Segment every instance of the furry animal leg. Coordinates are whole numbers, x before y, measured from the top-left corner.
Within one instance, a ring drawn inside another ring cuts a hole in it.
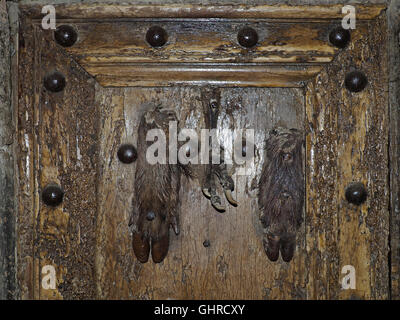
[[[303,140],[303,133],[296,129],[287,129],[279,127],[271,131],[269,137],[266,142],[266,155],[259,183],[259,189],[258,200],[261,213],[260,219],[265,229],[265,234],[263,242],[265,253],[271,261],[276,261],[279,257],[279,251],[283,260],[287,262],[291,261],[294,255],[295,247],[296,233],[302,222],[304,195],[303,166],[302,154]]]
[[[159,263],[164,260],[168,252],[169,246],[169,229],[171,225],[176,235],[179,233],[179,200],[180,178],[182,170],[180,164],[172,165],[167,162],[162,164],[158,163],[154,164],[150,164],[146,159],[147,147],[146,136],[148,131],[152,129],[158,129],[163,131],[168,138],[169,122],[177,120],[174,112],[156,107],[154,110],[146,111],[141,118],[138,130],[138,158],[136,163],[135,182],[135,191],[133,199],[133,208],[129,225],[133,234],[132,241],[133,250],[138,260],[143,263],[147,262],[151,251],[152,258],[155,263]]]

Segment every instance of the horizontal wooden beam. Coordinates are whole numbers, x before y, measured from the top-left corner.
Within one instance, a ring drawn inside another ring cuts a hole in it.
[[[116,64],[102,65],[96,64],[84,66],[86,70],[95,77],[99,84],[105,87],[114,87],[137,86],[151,87],[164,86],[187,85],[216,85],[226,87],[244,87],[248,86],[257,87],[302,87],[307,80],[314,77],[321,71],[322,67],[316,66],[291,67],[256,65],[251,66],[245,65],[227,65],[223,66],[219,65],[203,65],[199,66],[177,65],[170,65]]]
[[[329,33],[340,22],[330,20],[342,18],[342,5],[312,6],[266,5],[247,6],[243,5],[181,5],[83,4],[55,5],[58,25],[67,22],[77,30],[79,40],[71,47],[65,48],[68,54],[102,85],[107,87],[142,86],[204,85],[209,84],[233,87],[247,86],[266,87],[302,87],[305,81],[316,75],[321,69],[323,64],[331,62],[339,50],[329,43]],[[160,48],[153,48],[146,42],[146,32],[153,24],[163,27],[169,35],[166,44]],[[37,30],[43,32],[48,41],[54,41],[53,30],[43,30],[37,18],[41,17],[41,7],[34,5],[22,5],[20,9],[27,16],[34,19]],[[253,48],[244,48],[238,43],[237,34],[245,26],[249,26],[258,32],[258,42]],[[358,20],[372,19],[380,14],[385,6],[373,6],[355,5]],[[359,28],[367,23],[359,22]],[[313,19],[320,20],[317,24]],[[220,20],[211,18],[225,18]]]
[[[257,22],[247,23],[219,21],[178,21],[163,21],[155,24],[165,29],[168,36],[168,42],[161,48],[152,48],[146,41],[146,31],[156,23],[147,21],[116,22],[83,23],[73,23],[79,35],[79,39],[77,43],[66,49],[81,65],[97,63],[257,63],[327,63],[332,61],[337,50],[328,40],[329,33],[334,26],[330,23],[279,23]],[[249,49],[244,48],[238,43],[237,34],[244,26],[253,28],[258,34],[258,41],[257,45]]]
[[[305,6],[277,5],[203,5],[178,4],[158,5],[116,4],[89,4],[75,3],[73,4],[63,4],[55,5],[58,19],[102,19],[135,18],[216,18],[239,19],[326,19],[339,19],[343,17],[342,10],[343,5],[309,5]],[[352,4],[356,9],[357,19],[362,20],[367,20],[376,18],[386,6],[380,5],[368,5]],[[32,18],[39,18],[43,17],[42,11],[42,5],[36,5],[24,4],[19,7],[22,13]]]

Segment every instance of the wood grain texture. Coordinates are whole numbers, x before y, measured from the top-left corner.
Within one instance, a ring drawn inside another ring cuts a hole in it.
[[[314,23],[298,23],[254,21],[243,21],[239,22],[214,20],[176,20],[172,21],[158,20],[144,20],[138,19],[134,21],[122,22],[72,23],[79,35],[79,39],[76,44],[65,49],[83,66],[109,63],[116,64],[137,63],[186,63],[206,64],[219,63],[326,63],[332,61],[333,57],[337,50],[328,40],[330,31],[338,22]],[[168,40],[162,48],[153,48],[146,42],[146,33],[149,28],[155,25],[161,27],[167,32]],[[258,33],[258,42],[256,46],[249,49],[244,48],[238,43],[237,34],[243,27],[251,27]],[[62,19],[58,24],[63,24]]]
[[[26,262],[19,264],[20,284],[23,289],[22,298],[50,299],[55,298],[80,299],[94,297],[93,275],[94,257],[94,244],[96,209],[97,128],[98,112],[94,104],[94,81],[77,65],[66,57],[60,49],[38,28],[30,29],[28,23],[21,28],[20,79],[20,96],[18,125],[21,150],[19,156],[19,175],[21,194],[19,218],[19,257]],[[65,190],[64,203],[55,209],[46,206],[41,202],[40,193],[48,183],[57,183]],[[59,93],[48,92],[43,87],[43,77],[55,69],[64,74],[67,84],[65,90]],[[57,288],[53,290],[44,290],[41,285],[41,270],[44,265],[53,265],[57,273]]]
[[[35,181],[35,169],[38,165],[35,165],[34,128],[34,112],[35,108],[34,89],[34,45],[33,28],[31,24],[23,19],[23,16],[20,21],[19,35],[18,60],[18,106],[16,111],[17,119],[17,131],[16,138],[18,147],[16,154],[18,156],[16,176],[17,186],[17,229],[18,241],[16,245],[17,280],[21,299],[32,299],[38,296],[34,279],[35,273],[38,274],[38,269],[34,269],[37,263],[34,258],[35,220],[37,213],[35,206],[35,194],[37,199],[37,185]]]
[[[255,67],[250,65],[237,70],[226,65],[210,67],[211,63],[260,64],[274,63],[283,64],[321,64],[331,62],[337,50],[328,41],[329,32],[339,22],[325,21],[321,19],[342,19],[341,6],[243,6],[152,5],[154,6],[111,5],[101,6],[83,4],[78,6],[72,4],[67,6],[56,6],[58,24],[70,23],[77,29],[79,36],[78,42],[73,46],[66,49],[81,66],[97,79],[104,86],[162,86],[185,85],[204,85],[211,81],[214,85],[229,86],[243,86],[298,87],[311,71],[304,67],[304,73],[296,75],[289,73],[286,81],[283,76],[287,74],[262,65],[253,77]],[[168,42],[161,48],[151,48],[145,40],[147,30],[154,24],[162,26],[168,34]],[[252,26],[259,33],[259,42],[254,48],[244,49],[238,44],[237,33],[244,26]],[[358,23],[362,20],[375,17],[384,8],[380,6],[356,6]],[[26,16],[37,18],[34,6],[27,7],[21,6],[22,10]],[[166,69],[162,65],[169,63],[182,64]],[[117,21],[117,19],[136,18],[131,21]],[[273,23],[261,20],[272,17]],[[311,23],[310,19],[317,19],[319,23]],[[243,19],[260,19],[235,21],[239,17]],[[111,21],[99,21],[102,19],[115,19]],[[297,23],[299,19],[304,19],[301,24]],[[143,18],[157,18],[150,21]],[[159,64],[150,66],[145,63]],[[167,18],[176,18],[168,22]],[[87,10],[84,17],[81,15]],[[230,20],[214,19],[225,18]],[[121,71],[125,76],[120,76]]]
[[[95,230],[97,207],[97,173],[99,110],[94,103],[95,92],[94,81],[74,62],[69,59],[40,29],[35,29],[35,35],[39,44],[36,48],[36,53],[40,63],[37,67],[39,71],[37,82],[40,86],[45,75],[54,70],[61,72],[65,76],[67,84],[64,90],[59,93],[52,93],[42,89],[38,93],[38,126],[39,164],[38,177],[40,191],[49,183],[54,182],[58,183],[65,192],[63,205],[55,209],[49,208],[40,203],[38,221],[39,238],[38,251],[40,255],[40,266],[55,263],[59,281],[58,290],[61,297],[69,299],[93,298],[95,292],[93,281]],[[49,290],[40,290],[40,299],[48,297]]]
[[[262,232],[258,218],[257,193],[256,188],[263,160],[264,133],[277,124],[292,127],[299,127],[303,124],[304,106],[303,92],[298,89],[219,89],[223,109],[218,121],[221,140],[223,140],[222,128],[252,128],[256,130],[257,156],[249,176],[234,176],[236,187],[235,196],[239,202],[238,208],[231,207],[223,214],[216,212],[202,194],[198,180],[182,180],[181,193],[181,233],[177,237],[171,232],[171,243],[168,256],[161,264],[139,263],[133,255],[128,225],[132,197],[135,186],[134,176],[135,164],[125,165],[119,162],[116,155],[119,145],[126,142],[136,144],[138,120],[141,112],[148,105],[161,104],[174,109],[181,120],[180,126],[197,130],[204,128],[204,118],[202,112],[202,88],[142,88],[108,89],[97,87],[96,100],[104,112],[102,117],[100,161],[99,210],[97,233],[96,266],[97,293],[99,298],[116,299],[243,299],[305,298],[304,267],[304,231],[300,232],[299,244],[294,261],[290,264],[282,262],[272,263],[265,256],[262,246]],[[211,244],[207,249],[203,245],[204,240],[209,240]]]
[[[307,132],[306,149],[306,222],[307,247],[307,282],[308,299],[348,299],[352,298],[371,299],[387,299],[389,295],[388,238],[389,234],[388,137],[388,100],[386,16],[383,15],[366,26],[352,31],[352,40],[350,46],[339,55],[334,62],[323,71],[306,87],[306,128]],[[369,195],[366,203],[358,207],[347,202],[344,196],[346,186],[353,181],[364,182]],[[365,90],[359,93],[352,93],[345,89],[343,82],[346,74],[354,68],[362,70],[367,76],[369,83]],[[342,268],[346,265],[353,265],[356,271],[356,290],[341,290]]]
[[[315,66],[330,62],[338,51],[328,40],[329,32],[339,24],[337,22],[317,23],[267,23],[262,21],[244,22],[230,22],[215,20],[204,21],[192,20],[171,21],[157,20],[139,20],[127,22],[102,22],[92,23],[66,22],[75,28],[79,36],[77,43],[65,49],[77,62],[103,86],[119,87],[124,86],[163,86],[186,85],[204,85],[209,84],[236,87],[240,86],[275,87],[302,87],[305,81],[316,75],[321,69]],[[152,48],[145,40],[147,30],[154,25],[163,27],[168,35],[168,42],[161,48]],[[243,26],[250,26],[258,32],[259,42],[254,48],[246,49],[238,45],[237,34]],[[59,26],[65,22],[58,20]],[[53,33],[50,29],[48,33]]]
[[[15,220],[14,195],[14,183],[13,132],[14,134],[13,121],[11,71],[11,50],[10,25],[7,8],[5,0],[1,0],[0,3],[0,99],[0,196],[0,300],[13,298],[15,295]]]
[[[390,165],[391,213],[390,244],[391,292],[391,299],[400,300],[400,182],[400,96],[400,37],[399,33],[400,27],[400,0],[393,0],[388,9],[389,48],[389,63],[390,67],[389,74],[389,97],[390,111],[389,115],[390,123],[390,139],[389,143],[390,161]]]
[[[85,68],[90,74],[94,75],[99,84],[105,87],[124,87],[128,86],[137,87],[180,86],[197,86],[212,85],[224,87],[244,87],[248,86],[257,87],[302,87],[306,81],[315,76],[322,68],[318,66],[290,67],[231,65],[210,65],[196,66],[174,65],[170,66],[154,65],[119,65],[110,64],[106,66],[99,65],[95,66],[85,66]]]
[[[189,4],[167,4],[163,5],[157,4],[108,4],[110,5],[91,3],[73,3],[69,4],[56,4],[57,18],[70,19],[112,19],[135,18],[221,18],[238,19],[251,18],[294,19],[339,19],[343,18],[342,11],[343,4],[315,5],[295,5],[277,4],[273,5],[263,4],[246,5],[246,4],[209,5]],[[372,5],[352,4],[356,7],[358,19],[373,19],[377,17],[385,7],[383,4]],[[41,10],[42,6],[33,4],[21,4],[20,7],[22,13],[31,18],[42,18]]]

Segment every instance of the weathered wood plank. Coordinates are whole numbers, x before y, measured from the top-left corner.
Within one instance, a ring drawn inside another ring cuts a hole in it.
[[[13,298],[16,294],[15,281],[15,220],[14,195],[14,158],[13,154],[14,142],[13,135],[14,131],[13,122],[12,99],[11,88],[11,57],[10,26],[6,4],[6,0],[1,0],[0,3],[0,99],[0,202],[0,300]]]
[[[286,5],[282,4],[270,5],[263,4],[247,5],[243,4],[239,5],[210,5],[188,4],[167,4],[163,5],[153,4],[111,4],[107,5],[92,3],[73,3],[69,4],[61,4],[55,5],[57,12],[57,17],[65,19],[91,19],[156,18],[221,18],[236,19],[259,18],[286,19],[340,19],[343,17],[342,10],[343,4],[325,5]],[[377,17],[385,7],[384,5],[369,5],[355,4],[358,19],[373,19]],[[26,15],[32,18],[42,18],[41,10],[42,6],[22,4],[20,7],[22,12]]]
[[[38,165],[38,188],[39,194],[48,183],[58,183],[65,192],[63,204],[53,209],[40,202],[38,206],[36,255],[40,261],[40,269],[47,264],[55,266],[57,273],[57,290],[46,290],[40,287],[40,299],[55,298],[78,299],[95,297],[94,276],[94,256],[95,228],[97,209],[97,171],[99,110],[94,103],[95,91],[95,81],[91,78],[55,44],[41,28],[36,28],[35,35],[37,44],[35,52],[37,60],[35,81],[39,90],[35,91],[37,120],[36,137]],[[66,80],[66,88],[59,93],[52,93],[42,88],[44,76],[56,70],[62,73]]]
[[[100,84],[105,87],[126,87],[124,86],[141,87],[169,86],[190,85],[194,86],[215,85],[225,87],[244,87],[248,86],[261,87],[300,87],[304,86],[304,82],[315,76],[322,68],[318,66],[302,67],[296,67],[292,68],[288,67],[258,66],[238,66],[234,65],[220,66],[210,65],[198,67],[181,65],[173,66],[149,65],[115,65],[111,64],[107,66],[85,66],[86,70],[93,75]]]
[[[390,166],[391,210],[390,250],[391,286],[391,299],[400,300],[400,182],[400,90],[400,37],[399,33],[400,23],[400,0],[392,0],[388,9],[389,50],[389,93],[390,111],[389,115],[390,123],[390,142],[389,146],[390,156]]]
[[[77,65],[72,61],[38,28],[33,28],[29,22],[23,22],[20,37],[20,55],[19,72],[20,78],[18,114],[18,140],[20,148],[18,159],[19,202],[18,247],[18,279],[22,298],[50,299],[55,298],[94,298],[94,289],[93,283],[95,222],[97,203],[96,174],[98,110],[94,104],[94,81]],[[52,182],[58,183],[65,191],[64,204],[54,209],[47,207],[41,202],[41,192],[46,185]],[[43,88],[43,77],[53,70],[57,70],[65,75],[67,84],[65,90],[60,93],[50,93]],[[44,265],[53,265],[57,273],[57,289],[48,291],[41,286],[41,270]]]
[[[299,87],[321,70],[316,66],[309,66],[314,64],[319,65],[330,62],[338,51],[328,41],[329,32],[337,23],[281,23],[251,22],[245,24],[236,22],[210,21],[151,21],[87,23],[72,23],[79,35],[77,44],[65,49],[86,71],[95,77],[102,86],[154,86],[199,85],[213,84],[222,86]],[[163,27],[168,32],[168,42],[164,47],[155,49],[150,47],[144,38],[149,27],[156,24]],[[245,25],[253,27],[259,33],[259,42],[254,48],[245,49],[240,46],[236,38],[239,30]],[[54,33],[49,29],[48,34]],[[286,64],[286,68],[281,65]]]
[[[170,63],[204,63],[208,64],[217,63],[326,63],[331,62],[337,49],[328,42],[329,33],[336,23],[329,22],[323,23],[270,23],[262,21],[240,22],[230,22],[210,20],[206,21],[191,20],[176,21],[139,20],[128,22],[72,23],[79,35],[79,39],[76,44],[65,49],[83,66],[100,64],[153,63],[165,64]],[[153,48],[146,42],[146,33],[149,28],[155,25],[162,27],[168,35],[167,43],[161,48]],[[244,27],[251,27],[258,33],[258,44],[254,47],[247,50],[238,43],[237,34]]]
[[[19,32],[18,63],[18,104],[16,112],[17,120],[17,133],[16,142],[18,146],[16,155],[17,163],[16,182],[17,180],[17,227],[18,241],[16,245],[17,261],[17,280],[21,299],[32,299],[38,296],[35,292],[34,278],[36,261],[34,259],[35,222],[36,214],[34,205],[37,188],[34,177],[36,168],[35,164],[34,135],[34,113],[35,109],[34,94],[34,55],[35,45],[33,35],[33,26],[21,16]]]
[[[306,151],[306,224],[307,249],[309,262],[307,297],[314,299],[358,298],[365,299],[385,299],[389,297],[388,242],[389,229],[388,142],[388,89],[386,44],[386,16],[384,15],[365,26],[352,31],[352,41],[349,47],[337,56],[336,60],[324,70],[306,88],[306,126],[307,132]],[[359,93],[350,93],[343,85],[345,75],[353,68],[362,69],[368,78],[369,83],[365,90]],[[353,181],[363,182],[368,190],[368,198],[366,203],[358,207],[347,202],[344,197],[345,187]],[[341,290],[342,268],[346,265],[353,265],[356,271],[356,290]]]

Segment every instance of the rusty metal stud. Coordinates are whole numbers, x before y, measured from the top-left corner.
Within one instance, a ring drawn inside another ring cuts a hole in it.
[[[350,203],[357,205],[361,204],[366,200],[367,196],[367,192],[363,183],[357,182],[348,185],[346,189],[345,194],[346,200]]]
[[[117,153],[117,155],[119,159],[122,163],[129,164],[137,160],[137,153],[136,149],[133,145],[129,144],[124,144],[122,145],[121,145]]]
[[[207,248],[210,246],[210,241],[209,240],[205,240],[203,243],[203,245],[206,249]]]
[[[155,213],[151,211],[147,213],[146,218],[148,221],[151,221],[155,219]]]
[[[154,26],[150,28],[149,28],[146,34],[146,39],[149,44],[153,47],[162,47],[167,41],[168,37],[166,31],[162,28],[158,26]]]
[[[356,70],[353,71],[348,73],[345,78],[345,86],[349,91],[354,92],[359,92],[363,90],[366,86],[368,82],[367,78],[366,78],[365,74],[360,71]]]
[[[252,28],[248,27],[245,27],[238,32],[238,34],[237,38],[240,45],[246,48],[249,48],[253,47],[257,44],[258,40],[258,35],[256,31]]]
[[[58,92],[62,91],[65,87],[66,83],[64,75],[59,72],[56,71],[52,73],[45,76],[44,81],[44,87],[49,91],[54,92]]]
[[[216,109],[218,108],[218,102],[216,101],[211,101],[210,106],[211,108],[215,110]]]
[[[329,39],[330,43],[339,48],[345,48],[350,41],[351,38],[350,31],[345,29],[341,27],[337,27],[331,31],[329,35]]]
[[[55,184],[48,184],[43,190],[42,195],[42,199],[45,204],[49,206],[55,207],[61,204],[63,200],[64,193],[61,188],[61,187]]]
[[[61,25],[56,29],[54,33],[54,37],[57,43],[62,46],[65,47],[71,47],[77,40],[77,33],[74,28],[68,25]]]

